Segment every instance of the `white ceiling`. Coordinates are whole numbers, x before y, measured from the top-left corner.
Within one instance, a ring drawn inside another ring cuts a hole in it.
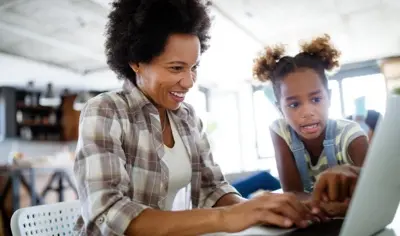
[[[389,56],[400,55],[400,28],[398,24],[400,20],[400,0],[394,0],[297,0],[282,0],[278,1],[268,0],[214,0],[215,7],[222,12],[243,29],[251,34],[253,38],[264,45],[280,42],[288,45],[289,51],[296,52],[299,40],[306,40],[324,33],[329,33],[333,41],[343,53],[342,58],[342,63],[362,61],[372,59],[378,59]]]
[[[215,6],[212,13],[215,17],[212,30],[211,48],[203,56],[199,74],[200,82],[206,84],[212,83],[226,86],[250,78],[253,58],[263,45],[279,42],[287,43],[290,50],[294,51],[300,39],[307,39],[325,32],[330,33],[334,41],[343,52],[344,63],[400,55],[400,29],[397,25],[400,20],[400,0],[305,0],[301,1],[289,0],[274,1],[270,0],[214,0]],[[103,50],[104,38],[103,34],[109,8],[108,0],[0,0],[0,85],[11,85],[24,86],[28,80],[35,80],[37,87],[42,87],[48,82],[52,82],[61,89],[65,87],[73,89],[110,89],[120,86],[113,73],[107,69]]]

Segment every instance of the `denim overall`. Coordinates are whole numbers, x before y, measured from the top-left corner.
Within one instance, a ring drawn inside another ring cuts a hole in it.
[[[291,150],[294,156],[296,162],[297,168],[299,171],[303,185],[304,191],[308,192],[312,192],[313,188],[313,184],[310,177],[308,167],[305,156],[306,154],[306,150],[303,143],[299,138],[296,132],[289,126],[291,137]],[[324,149],[323,151],[327,157],[328,165],[330,167],[337,165],[336,153],[335,150],[336,128],[336,120],[328,120],[326,128],[325,140],[323,142]]]

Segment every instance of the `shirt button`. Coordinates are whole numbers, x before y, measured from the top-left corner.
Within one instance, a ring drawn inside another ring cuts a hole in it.
[[[101,224],[104,222],[104,216],[100,216],[97,220],[98,223]]]

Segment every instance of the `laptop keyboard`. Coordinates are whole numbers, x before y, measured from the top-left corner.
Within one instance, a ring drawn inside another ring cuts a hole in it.
[[[343,223],[343,219],[335,219],[328,222],[327,222],[316,224],[304,229],[299,229],[283,235],[281,236],[339,236],[341,227]]]

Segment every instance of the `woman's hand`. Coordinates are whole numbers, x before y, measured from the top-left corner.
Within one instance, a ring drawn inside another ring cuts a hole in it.
[[[284,228],[289,228],[295,226],[303,228],[308,226],[313,219],[313,217],[309,209],[301,202],[296,198],[294,194],[290,193],[277,194],[265,192],[245,202],[234,205],[229,207],[221,208],[222,212],[221,217],[226,232],[238,232],[246,229],[254,225],[260,224],[264,224],[278,226]]]
[[[317,202],[322,201],[338,202],[342,202],[351,197],[354,191],[360,172],[360,168],[355,166],[347,165],[341,165],[330,168],[321,173],[316,182],[314,187],[313,196],[313,200]]]

